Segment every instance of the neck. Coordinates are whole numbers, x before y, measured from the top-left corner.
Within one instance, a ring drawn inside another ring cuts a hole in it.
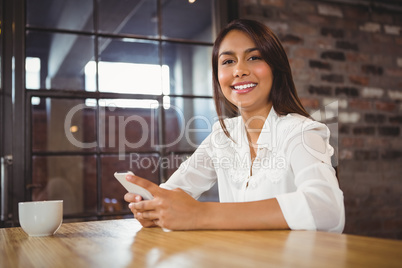
[[[255,144],[257,143],[258,138],[265,123],[267,117],[271,109],[272,105],[270,105],[263,109],[264,110],[250,112],[248,111],[241,111],[241,113],[242,119],[245,124],[247,135],[248,138],[250,143]]]

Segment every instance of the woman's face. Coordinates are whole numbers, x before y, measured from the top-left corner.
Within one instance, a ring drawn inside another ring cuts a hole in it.
[[[230,102],[239,108],[240,112],[256,112],[260,114],[263,112],[269,112],[272,104],[268,100],[272,85],[273,77],[271,68],[262,58],[260,52],[251,38],[243,32],[238,30],[232,30],[226,36],[221,43],[218,56],[218,80],[224,96]]]

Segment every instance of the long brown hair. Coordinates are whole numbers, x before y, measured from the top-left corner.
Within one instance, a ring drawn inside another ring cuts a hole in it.
[[[228,24],[219,34],[215,41],[213,48],[212,62],[213,76],[213,83],[214,99],[217,113],[219,117],[219,120],[225,134],[230,137],[224,122],[224,116],[234,116],[238,114],[238,108],[227,100],[224,96],[221,89],[218,78],[218,59],[220,46],[223,40],[230,31],[237,30],[244,32],[252,39],[259,50],[263,59],[265,60],[272,70],[273,76],[273,81],[269,99],[272,103],[274,110],[281,115],[286,115],[289,113],[296,113],[308,117],[310,117],[302,105],[296,91],[292,76],[291,70],[287,56],[277,36],[272,32],[270,28],[259,22],[251,20],[241,19],[237,19]]]

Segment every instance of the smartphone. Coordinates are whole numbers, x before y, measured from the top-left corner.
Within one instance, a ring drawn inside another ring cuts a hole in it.
[[[129,175],[134,175],[134,173],[130,171],[126,172],[115,172],[114,175],[115,177],[129,193],[133,193],[141,196],[145,200],[149,200],[153,199],[153,197],[151,193],[149,191],[142,187],[132,183],[126,180],[126,176]]]

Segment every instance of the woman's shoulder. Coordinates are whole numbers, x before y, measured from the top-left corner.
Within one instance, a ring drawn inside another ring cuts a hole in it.
[[[321,136],[324,139],[328,139],[330,134],[328,128],[325,124],[299,114],[295,113],[290,113],[284,116],[279,115],[277,120],[276,129],[277,134],[287,140],[307,132],[314,132]]]

